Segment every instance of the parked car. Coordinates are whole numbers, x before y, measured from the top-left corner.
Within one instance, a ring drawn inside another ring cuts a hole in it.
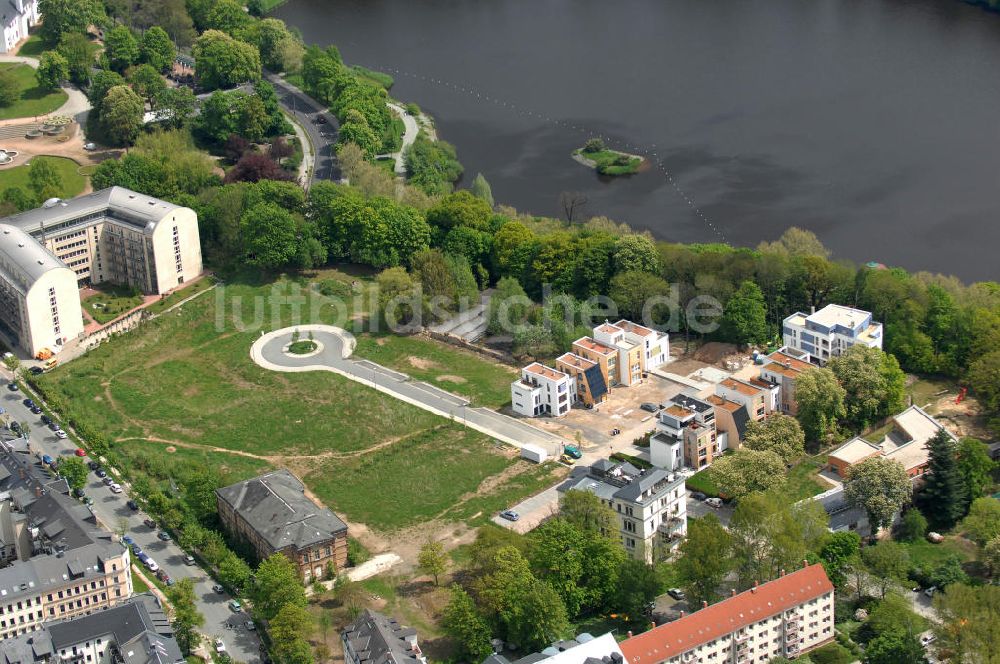
[[[50,421],[48,425],[48,428],[53,431],[56,431],[61,429],[60,425],[56,422],[54,421]]]
[[[20,435],[21,431],[21,426],[17,421],[13,421],[7,426],[10,430]]]
[[[46,425],[48,425],[53,421],[47,415],[43,414],[42,414],[40,418],[41,422]]]
[[[672,588],[667,590],[667,594],[674,599],[680,601],[686,598],[684,591],[678,588]]]
[[[16,391],[19,389],[17,384],[14,382],[9,382],[7,386],[9,391]]]
[[[112,483],[109,487],[112,493],[117,494],[122,493],[123,489],[120,484],[116,483]]]
[[[575,459],[581,459],[582,455],[581,451],[576,446],[570,445],[564,445],[564,453],[570,456]]]
[[[32,399],[28,398],[25,398],[22,402],[24,406],[28,407],[29,408],[33,407],[35,405]]]
[[[138,511],[139,507],[135,500],[127,500],[127,505],[130,509],[134,511]]]
[[[98,478],[102,479],[107,478],[107,473],[103,469],[99,468],[95,470],[95,474]]]
[[[660,408],[659,408],[658,404],[653,403],[649,402],[645,402],[641,404],[640,408],[645,411],[652,413],[658,412]]]
[[[133,542],[131,546],[134,554],[139,560],[144,560],[145,555],[138,543]]]
[[[100,467],[99,463],[95,461],[92,460],[88,462],[88,468],[92,471],[97,471]]]
[[[519,516],[517,512],[513,510],[507,510],[501,511],[500,516],[502,518],[514,522],[519,521]]]
[[[171,536],[166,532],[164,531],[160,531],[157,535],[158,539],[165,542],[171,540]]]
[[[705,503],[711,507],[716,508],[721,508],[724,502],[719,498],[713,497],[705,499]]]
[[[123,535],[122,539],[121,541],[125,544],[129,546],[133,545],[134,544],[134,540],[131,536],[127,535]]]
[[[190,566],[195,564],[195,559],[193,556],[189,555],[185,555],[184,559],[184,564]]]
[[[249,620],[244,623],[244,627],[249,631],[255,631],[256,629],[255,623],[251,620]]]
[[[78,457],[82,457],[86,456],[86,452],[81,448],[76,448],[74,454]]]
[[[114,478],[113,478],[109,476],[108,477],[106,473],[105,474],[102,478],[103,483],[107,486],[109,486],[115,483]]]
[[[695,491],[690,493],[690,497],[696,500],[700,501],[704,501],[708,497],[704,493]]]
[[[575,464],[575,459],[568,454],[564,454],[560,456],[560,461],[568,465],[572,465]]]
[[[226,646],[221,638],[216,638],[214,641],[214,647],[216,652],[220,654],[226,652]]]
[[[66,439],[68,436],[65,431],[61,430],[63,429],[59,429],[55,431],[55,436],[60,439]]]
[[[242,609],[242,605],[240,601],[236,599],[232,599],[228,605],[232,612],[239,613]]]
[[[154,559],[147,556],[146,560],[143,562],[150,571],[155,572],[159,570],[159,566]]]
[[[37,404],[30,407],[30,411],[34,414],[41,414],[43,411]]]
[[[30,367],[29,372],[34,375],[39,375],[43,373],[44,373],[44,369],[41,367],[37,366],[34,366]]]
[[[53,457],[47,454],[46,454],[42,456],[42,463],[47,465],[51,465],[54,461]]]
[[[226,592],[225,591],[224,587],[220,584],[214,584],[212,588],[213,592],[217,593],[218,594],[223,594]]]
[[[149,518],[145,518],[143,521],[144,525],[152,529],[156,529],[157,525],[155,521]]]
[[[83,145],[83,149],[87,151],[95,151],[97,148],[96,144],[92,142],[88,142]]]
[[[84,504],[88,505],[89,506],[93,505],[93,499],[89,496],[85,496],[83,499]]]
[[[73,490],[73,495],[78,498],[82,498],[86,495],[85,494],[84,490],[82,488],[78,488]]]

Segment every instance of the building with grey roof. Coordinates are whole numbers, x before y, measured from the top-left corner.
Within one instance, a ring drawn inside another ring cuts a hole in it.
[[[557,488],[561,498],[569,491],[586,491],[594,494],[617,514],[621,542],[627,551],[635,558],[652,562],[657,547],[673,548],[686,536],[686,491],[684,478],[662,468],[640,469],[629,463],[602,459],[589,466],[576,466],[566,481]]]
[[[588,633],[581,633],[573,638],[555,642],[539,652],[530,654],[513,661],[501,654],[495,654],[486,658],[482,664],[624,664],[624,656],[613,634],[609,632],[599,637],[594,637]]]
[[[51,478],[35,456],[11,450],[6,442],[0,445],[0,528],[5,567],[0,568],[0,638],[7,638],[36,631],[47,621],[83,615],[124,602],[132,593],[129,552],[108,532],[101,529],[90,509],[69,495],[69,487],[65,480]]]
[[[285,468],[216,490],[218,512],[223,525],[232,533],[248,541],[254,548],[259,558],[264,559],[277,552],[283,553],[297,564],[304,582],[323,577],[330,565],[338,572],[347,565],[347,525],[330,510],[319,506],[305,495],[305,488],[301,481]]]
[[[393,618],[367,608],[358,618],[344,629],[341,634],[344,649],[345,661],[351,664],[399,664],[421,662],[426,662],[417,642],[417,633],[415,629],[402,626]]]
[[[46,346],[54,351],[83,333],[78,288],[106,282],[127,286],[145,294],[162,294],[201,274],[202,262],[197,216],[192,210],[116,186],[70,200],[52,199],[39,208],[0,219],[0,322],[0,328],[15,344],[33,355]]]
[[[143,593],[113,608],[101,610],[88,615],[47,624],[40,630],[4,641],[0,658],[0,664],[37,664],[56,660],[100,664],[181,664],[185,659],[175,639],[168,619],[154,596]]]

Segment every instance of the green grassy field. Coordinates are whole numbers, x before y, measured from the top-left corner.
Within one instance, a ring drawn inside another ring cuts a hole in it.
[[[82,304],[85,309],[97,322],[102,324],[107,323],[136,307],[142,304],[143,298],[136,292],[126,288],[109,284],[101,284],[95,287],[99,292],[85,299]]]
[[[211,287],[216,282],[210,278],[203,278],[182,288],[151,304],[147,309],[152,314],[156,314],[161,313],[175,304],[185,299],[203,291]]]
[[[255,299],[269,318],[273,296],[284,296],[290,283],[281,279],[273,284],[239,284],[230,282],[178,309],[37,378],[37,382],[66,418],[86,423],[91,430],[102,432],[127,459],[156,476],[172,476],[172,468],[202,466],[221,468],[228,483],[283,465],[300,474],[323,501],[350,520],[388,531],[433,519],[478,521],[555,481],[562,469],[527,464],[483,435],[328,372],[280,373],[259,368],[249,357],[249,349],[260,329],[237,329],[232,316],[237,304],[243,305],[242,318],[249,324]],[[423,379],[453,371],[470,377],[465,385],[488,395],[491,381],[500,382],[494,365],[425,339],[389,336],[382,348],[391,359],[425,354],[441,368],[424,370]],[[272,329],[290,324],[290,307],[277,307],[277,318],[263,327]],[[433,381],[445,388],[453,387],[445,381]]]
[[[517,376],[517,371],[511,367],[485,360],[473,354],[424,337],[387,335],[375,336],[363,334],[358,339],[355,355],[374,361],[470,399],[478,406],[500,407],[510,402],[510,384]]]
[[[35,156],[30,161],[42,160],[50,163],[60,177],[62,185],[62,198],[71,198],[80,195],[86,186],[87,178],[78,173],[79,165],[75,162],[67,158],[47,156]],[[7,188],[18,187],[29,193],[29,165],[23,163],[22,165],[0,169],[0,196]]]
[[[42,41],[38,34],[34,34],[21,46],[16,55],[28,57],[39,58],[42,53],[54,47]],[[89,44],[89,49],[95,56],[103,48],[100,44],[92,40]]]
[[[616,162],[623,154],[613,150],[606,149],[594,152],[585,152],[581,149],[575,152],[586,159],[595,162],[597,172],[603,175],[609,175],[613,176],[634,174],[638,171],[642,164],[643,159],[635,157],[630,157],[626,163],[622,164]]]
[[[66,93],[61,90],[48,91],[40,88],[37,83],[34,70],[30,66],[22,64],[4,63],[0,65],[0,70],[11,72],[17,81],[21,92],[20,99],[8,106],[0,107],[0,120],[16,118],[32,118],[53,112],[63,105],[67,99]]]
[[[943,542],[936,544],[924,539],[917,540],[913,542],[898,542],[906,549],[910,559],[911,565],[918,567],[934,567],[942,562],[952,555],[957,555],[963,563],[972,562],[976,557],[976,546],[970,541],[954,537],[947,537]]]

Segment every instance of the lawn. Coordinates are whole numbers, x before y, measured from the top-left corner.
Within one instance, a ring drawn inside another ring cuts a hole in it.
[[[718,486],[717,486],[711,473],[710,467],[696,473],[685,481],[687,490],[700,492],[710,497],[718,497],[720,493]]]
[[[37,83],[34,70],[29,65],[5,63],[0,65],[0,70],[11,71],[18,84],[21,91],[20,99],[8,106],[0,107],[0,120],[16,118],[32,118],[50,113],[61,107],[67,101],[67,94],[61,90],[48,91],[40,88]]]
[[[38,59],[42,53],[48,50],[52,50],[53,47],[47,44],[35,33],[21,46],[17,53],[18,56],[32,57]],[[90,50],[95,56],[102,48],[101,44],[95,41],[90,41],[89,46]]]
[[[175,304],[185,299],[203,291],[211,287],[216,282],[210,277],[205,277],[171,293],[150,305],[146,310],[152,314],[156,314],[161,313]]]
[[[146,592],[149,590],[149,586],[138,576],[134,570],[132,570],[131,573],[133,588],[135,594],[138,594]]]
[[[352,520],[361,521],[379,530],[394,530],[438,518],[456,521],[489,516],[512,503],[553,483],[556,479],[550,466],[535,466],[512,457],[488,437],[458,425],[442,421],[440,426],[413,434],[393,444],[363,455],[348,458],[332,459],[317,466],[306,477],[308,483],[323,501]],[[505,475],[497,479],[492,478],[506,469]]]
[[[85,423],[89,430],[102,432],[126,459],[157,477],[176,477],[195,466],[221,468],[226,482],[234,482],[278,465],[298,472],[325,503],[348,518],[386,531],[433,519],[478,521],[557,480],[563,470],[552,464],[539,467],[516,459],[511,452],[488,437],[329,372],[277,373],[260,368],[250,360],[248,349],[261,330],[251,325],[255,302],[267,330],[291,324],[292,305],[272,307],[274,296],[285,297],[292,283],[283,278],[274,283],[250,284],[231,280],[190,303],[35,379],[65,419]],[[389,349],[397,359],[427,351],[443,368],[422,370],[421,378],[444,374],[444,365],[468,378],[465,387],[488,394],[490,383],[507,370],[425,339],[390,336],[379,349]],[[323,311],[318,318],[326,323],[334,313]]]
[[[957,555],[964,564],[976,559],[976,548],[973,542],[949,535],[943,542],[936,544],[924,539],[917,540],[913,542],[898,542],[906,549],[913,567],[932,568],[936,566],[952,555]]]
[[[831,488],[815,476],[823,466],[823,461],[817,457],[803,457],[788,472],[786,485],[782,490],[791,502],[797,502],[816,495]],[[689,491],[699,491],[710,497],[720,495],[720,490],[716,484],[713,476],[711,466],[699,472],[687,479],[686,486]]]
[[[81,167],[75,162],[67,158],[47,156],[35,156],[30,162],[42,160],[51,164],[60,178],[62,185],[61,198],[72,198],[82,193],[88,179],[77,171]],[[9,188],[18,187],[25,191],[29,191],[29,171],[30,167],[27,162],[22,165],[0,169],[0,195]]]
[[[136,290],[111,284],[100,284],[93,287],[99,292],[89,296],[83,301],[83,305],[88,314],[101,324],[108,323],[143,303],[143,298]]]
[[[857,660],[851,652],[835,641],[823,647],[808,653],[809,658],[816,664],[849,664]]]
[[[469,398],[477,406],[501,407],[510,403],[510,383],[517,378],[517,372],[514,368],[482,358],[472,353],[420,336],[374,335],[364,334],[358,338],[354,355],[374,361],[446,390]]]

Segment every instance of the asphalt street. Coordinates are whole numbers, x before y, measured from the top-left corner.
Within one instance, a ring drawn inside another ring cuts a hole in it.
[[[328,331],[313,329],[313,338],[323,345],[319,353],[307,356],[294,356],[285,353],[283,349],[290,341],[290,335],[278,335],[264,342],[260,349],[261,358],[273,367],[305,370],[316,367],[331,367],[363,383],[372,385],[399,398],[445,415],[468,426],[474,426],[501,440],[535,444],[549,450],[550,455],[561,452],[561,441],[554,435],[487,408],[472,407],[467,400],[424,382],[414,381],[408,375],[388,369],[370,361],[345,358],[342,337]]]
[[[259,650],[260,643],[255,633],[247,630],[243,624],[251,618],[245,612],[235,613],[229,609],[228,602],[233,598],[228,595],[215,593],[212,589],[215,581],[198,565],[184,565],[185,552],[173,541],[165,542],[157,538],[158,530],[144,526],[143,520],[150,517],[143,512],[130,510],[126,504],[129,499],[128,486],[123,493],[115,494],[91,471],[85,493],[93,499],[93,511],[106,528],[114,533],[121,519],[126,519],[129,526],[128,535],[176,581],[191,576],[195,581],[195,590],[199,609],[206,619],[202,631],[212,637],[222,638],[227,650],[234,659],[249,664],[262,661]],[[28,422],[30,426],[29,437],[30,449],[39,459],[45,453],[57,459],[73,456],[77,445],[71,439],[61,440],[48,428],[21,401],[27,396],[21,391],[8,391],[6,373],[4,377],[0,405],[8,417],[19,422]],[[143,564],[133,557],[133,561],[139,566]],[[146,576],[154,576],[147,569]]]
[[[275,74],[267,73],[266,78],[274,86],[283,109],[298,120],[308,134],[315,153],[315,166],[309,182],[310,186],[317,180],[326,180],[339,181],[341,177],[335,154],[334,146],[337,139],[338,122],[332,114],[296,87]],[[318,123],[317,118],[321,118],[326,122]]]

